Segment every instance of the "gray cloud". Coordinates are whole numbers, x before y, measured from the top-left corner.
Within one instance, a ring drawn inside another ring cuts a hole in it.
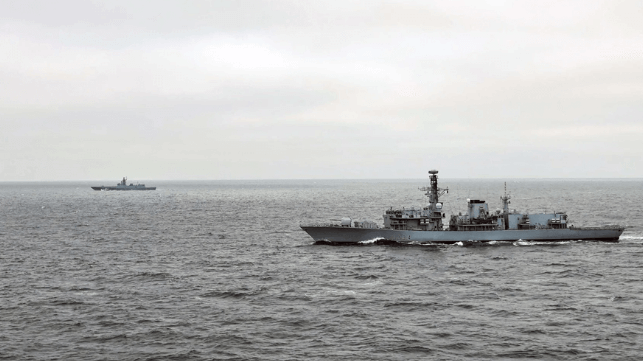
[[[0,180],[109,179],[126,174],[140,178],[205,179],[230,178],[421,178],[427,168],[441,168],[446,177],[643,177],[640,158],[643,108],[643,26],[637,16],[642,10],[639,2],[545,2],[305,1],[21,1],[0,5],[0,106]]]

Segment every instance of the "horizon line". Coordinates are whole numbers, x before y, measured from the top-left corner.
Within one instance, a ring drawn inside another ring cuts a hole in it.
[[[355,181],[378,180],[392,181],[399,180],[424,180],[428,178],[230,178],[208,179],[150,179],[142,178],[139,180],[135,180],[135,182],[146,181],[159,181],[163,182],[170,181],[184,181],[188,182],[205,181],[298,181]],[[643,177],[482,177],[478,178],[468,177],[446,177],[439,179],[448,180],[643,180]],[[55,180],[0,180],[0,183],[22,183],[55,182],[90,182],[105,181],[105,179],[59,179]]]

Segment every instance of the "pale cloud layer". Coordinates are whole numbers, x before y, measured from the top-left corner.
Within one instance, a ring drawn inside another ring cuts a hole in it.
[[[643,3],[636,1],[323,1],[22,1],[0,3],[0,166],[0,181],[25,180],[117,179],[124,175],[139,179],[370,178],[419,178],[435,167],[446,177],[643,177],[643,21]]]

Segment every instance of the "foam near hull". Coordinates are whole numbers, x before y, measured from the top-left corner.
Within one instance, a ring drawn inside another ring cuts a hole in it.
[[[401,243],[450,243],[472,241],[515,241],[519,240],[532,241],[590,240],[617,242],[624,229],[620,227],[610,228],[586,229],[580,228],[558,229],[512,230],[472,231],[424,231],[356,228],[352,227],[328,226],[302,226],[300,227],[316,241],[325,241],[337,243],[355,243],[378,239],[393,241]]]

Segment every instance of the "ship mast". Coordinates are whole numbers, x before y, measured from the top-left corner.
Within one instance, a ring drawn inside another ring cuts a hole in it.
[[[429,198],[429,204],[432,209],[439,201],[439,197],[444,194],[448,192],[448,188],[444,189],[439,188],[437,179],[438,179],[437,175],[438,171],[436,170],[431,170],[428,172],[430,175],[430,187],[422,187],[421,190],[426,191],[426,194]]]
[[[506,182],[504,182],[504,196],[500,197],[502,201],[503,205],[503,210],[504,228],[508,230],[509,218],[509,207],[510,201],[508,200],[512,197],[507,194],[506,186]]]
[[[430,220],[431,225],[430,230],[442,230],[442,206],[439,202],[439,197],[448,192],[448,188],[442,189],[438,187],[437,175],[438,171],[436,170],[431,170],[428,172],[430,175],[430,187],[423,187],[419,189],[426,192],[426,194],[429,198],[429,205],[424,209],[429,211],[428,215]]]
[[[503,212],[504,214],[508,214],[509,212],[509,203],[510,205],[509,199],[512,197],[508,195],[507,196],[506,183],[505,181],[504,183],[504,195],[501,199],[503,203]]]

